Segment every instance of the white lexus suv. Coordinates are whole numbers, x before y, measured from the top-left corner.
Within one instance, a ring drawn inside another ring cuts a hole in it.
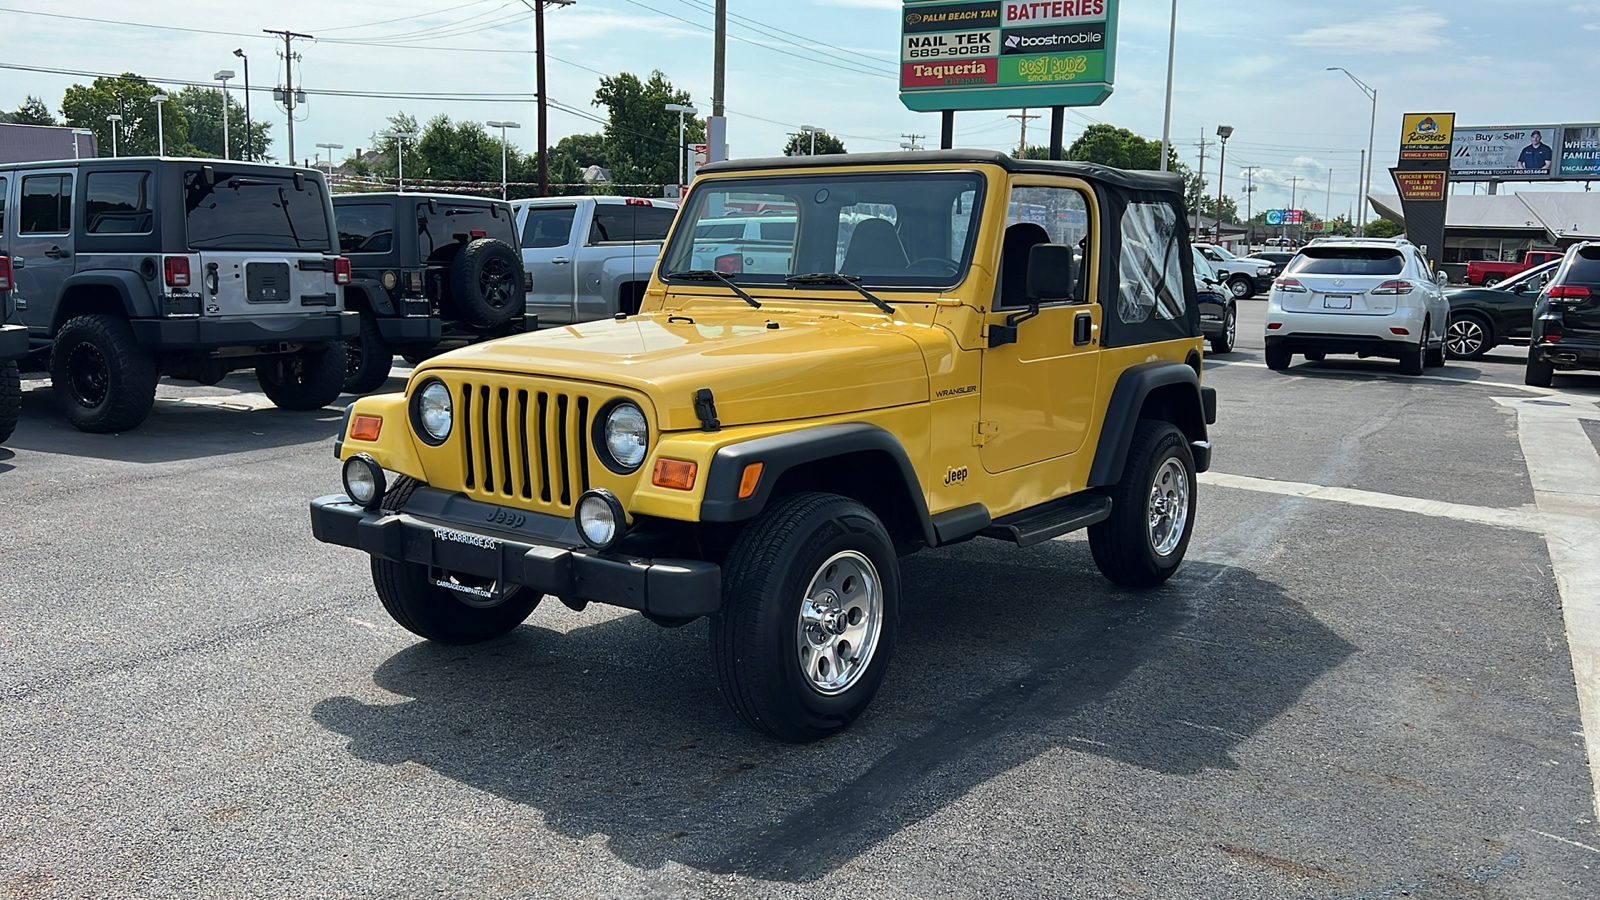
[[[1416,246],[1405,240],[1349,238],[1319,241],[1302,249],[1276,281],[1269,296],[1265,334],[1267,366],[1274,370],[1286,369],[1297,352],[1316,362],[1331,353],[1398,359],[1402,374],[1420,375],[1425,367],[1442,367],[1450,307],[1428,262]]]

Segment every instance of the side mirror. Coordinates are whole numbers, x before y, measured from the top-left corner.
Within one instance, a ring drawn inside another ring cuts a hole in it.
[[[1447,286],[1450,280],[1447,271],[1441,270],[1436,273],[1435,278],[1436,284],[1441,287]]]
[[[1061,244],[1039,244],[1030,249],[1026,282],[1026,297],[1031,302],[1069,299],[1074,296],[1078,281],[1077,265],[1072,246]]]

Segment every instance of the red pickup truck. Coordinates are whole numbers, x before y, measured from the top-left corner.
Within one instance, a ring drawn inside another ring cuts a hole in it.
[[[1492,286],[1535,266],[1564,256],[1564,251],[1556,250],[1537,250],[1527,252],[1523,262],[1469,261],[1467,265],[1467,280],[1469,284],[1477,285]]]

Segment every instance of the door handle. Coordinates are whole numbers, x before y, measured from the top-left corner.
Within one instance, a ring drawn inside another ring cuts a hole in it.
[[[1092,339],[1093,316],[1087,313],[1082,313],[1075,318],[1074,329],[1074,346],[1084,346],[1090,344]]]
[[[555,265],[566,265],[570,263],[569,259],[562,257],[555,257],[550,262]]]
[[[71,257],[71,252],[61,249],[57,246],[52,246],[50,249],[44,252],[44,256],[55,259],[64,259]]]

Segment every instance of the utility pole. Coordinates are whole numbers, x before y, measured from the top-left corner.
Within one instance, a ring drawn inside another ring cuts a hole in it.
[[[1029,115],[1027,108],[1023,108],[1020,115],[1008,115],[1007,118],[1016,119],[1020,120],[1021,130],[1021,134],[1017,156],[1020,159],[1026,158],[1027,143],[1026,138],[1027,124],[1030,120],[1042,117],[1038,115]]]
[[[1259,166],[1248,166],[1243,169],[1247,182],[1246,190],[1247,200],[1247,243],[1254,244],[1253,203],[1253,194],[1255,190],[1253,183],[1253,173]]]
[[[727,35],[726,10],[726,0],[716,0],[714,10],[714,60],[712,117],[706,122],[707,156],[708,163],[726,159],[726,123],[724,106],[725,98],[725,67]]]
[[[900,136],[907,139],[910,145],[905,148],[913,151],[922,149],[917,142],[926,138],[926,134],[912,134],[902,133]]]
[[[1292,176],[1291,181],[1292,190],[1291,197],[1291,203],[1290,212],[1298,211],[1297,202],[1297,186],[1300,179],[1299,176]],[[1303,223],[1300,229],[1303,235]],[[1285,231],[1287,231],[1287,222],[1285,225]]]
[[[289,165],[294,165],[295,160],[294,135],[294,113],[297,103],[297,95],[292,74],[292,65],[294,58],[291,41],[296,38],[313,39],[312,35],[297,33],[286,30],[277,30],[263,29],[264,33],[280,36],[284,42],[284,57],[286,65],[286,80],[283,96],[287,117],[287,160]]]
[[[1199,235],[1201,224],[1201,200],[1205,194],[1205,185],[1204,180],[1206,156],[1208,144],[1207,135],[1203,127],[1199,144],[1200,154],[1198,176],[1198,190],[1195,203],[1195,221],[1193,233]]]
[[[522,0],[523,4],[533,10],[535,22],[535,55],[537,112],[536,117],[537,168],[538,176],[538,196],[544,197],[549,195],[548,156],[547,151],[547,104],[545,54],[544,10],[547,5],[572,6],[573,0]]]
[[[1332,221],[1331,192],[1333,177],[1333,171],[1330,168],[1327,192],[1325,203],[1327,219],[1325,221],[1325,229],[1327,223]]]

